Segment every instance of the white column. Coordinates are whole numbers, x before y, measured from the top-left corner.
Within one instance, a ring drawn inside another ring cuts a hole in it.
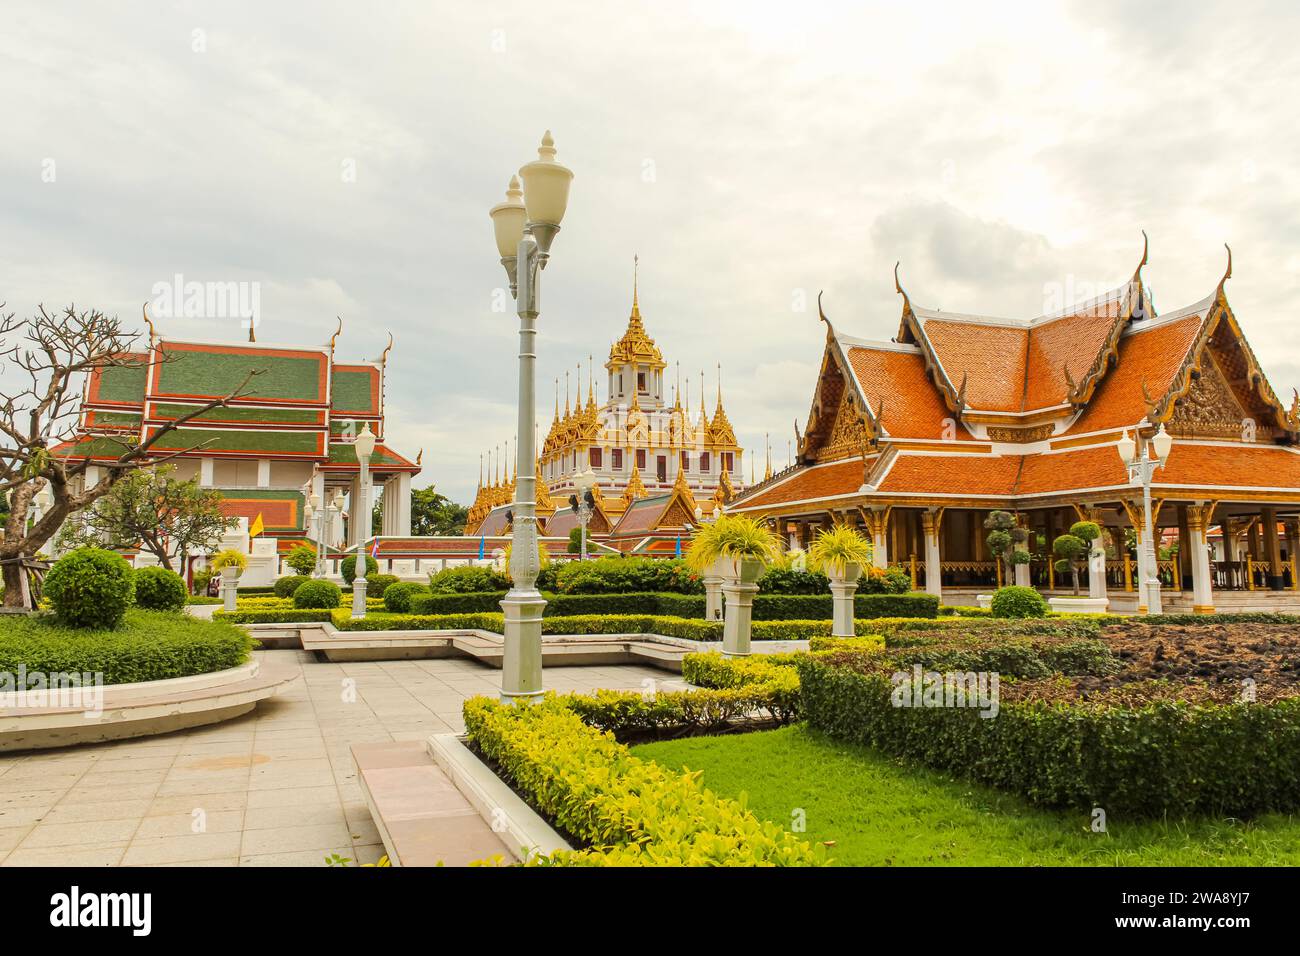
[[[927,511],[922,513],[925,548],[926,592],[942,597],[940,540],[942,512]]]
[[[213,486],[214,472],[214,460],[209,457],[204,457],[200,459],[199,476],[201,486],[207,488]]]
[[[1138,597],[1138,608],[1140,613],[1146,613],[1148,602],[1147,582],[1149,578],[1147,563],[1148,559],[1146,544],[1146,533],[1144,528],[1135,526],[1135,548],[1136,552],[1135,583],[1135,590]]]
[[[869,529],[872,535],[873,549],[873,566],[884,569],[888,566],[888,530],[890,509],[886,507],[876,507],[866,513]]]
[[[362,498],[360,476],[353,479],[348,491],[347,502],[349,519],[347,541],[349,547],[357,546],[363,543],[361,536],[362,530],[368,527],[366,520],[367,514]]]
[[[833,602],[833,618],[832,637],[855,637],[854,610],[854,601],[861,570],[861,565],[849,565],[845,576],[830,575],[830,586]]]
[[[392,534],[399,537],[407,537],[411,535],[411,475],[407,473],[400,473],[396,478],[397,492],[397,506],[395,510],[395,523]]]
[[[270,486],[270,481],[271,463],[269,459],[259,459],[257,462],[257,471],[256,482],[258,488],[266,488]]]
[[[740,580],[731,580],[722,585],[726,606],[723,636],[723,655],[729,657],[742,657],[751,655],[752,613],[752,602],[754,594],[759,590],[757,584],[747,583]]]
[[[1206,535],[1209,522],[1212,518],[1212,506],[1202,505],[1195,505],[1187,507],[1188,536],[1193,584],[1193,612],[1200,614],[1214,613],[1212,579]]]

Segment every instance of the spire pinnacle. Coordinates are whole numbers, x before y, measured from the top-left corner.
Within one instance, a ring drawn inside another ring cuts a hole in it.
[[[569,372],[566,368],[565,377],[565,399],[566,399],[564,416],[566,420],[570,417],[571,413],[569,393],[569,387],[570,381],[569,376]]]
[[[632,314],[639,317],[638,286],[639,255],[634,254],[634,284],[632,310]]]

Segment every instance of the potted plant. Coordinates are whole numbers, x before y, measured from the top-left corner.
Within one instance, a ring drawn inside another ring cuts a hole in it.
[[[811,546],[809,553],[813,566],[824,571],[833,582],[850,583],[856,584],[861,576],[863,569],[871,560],[871,544],[859,531],[847,525],[836,525],[830,529],[821,531]]]
[[[236,611],[237,588],[240,575],[247,565],[247,557],[241,552],[234,549],[226,549],[217,553],[210,562],[210,567],[221,575],[224,603],[223,607],[226,612]]]
[[[705,526],[696,535],[688,551],[688,563],[697,570],[706,571],[722,559],[732,578],[744,584],[754,584],[762,574],[768,564],[777,558],[780,550],[778,539],[771,529],[747,516],[726,515]]]
[[[861,533],[847,525],[836,525],[830,529],[821,531],[811,546],[809,555],[815,567],[824,571],[830,580],[830,587],[833,597],[833,636],[854,637],[854,597],[864,566],[871,560],[871,545]]]
[[[1052,609],[1065,613],[1104,613],[1109,605],[1106,597],[1080,597],[1080,572],[1088,560],[1101,533],[1101,529],[1094,521],[1080,521],[1072,525],[1068,533],[1059,536],[1053,541],[1052,548],[1055,557],[1054,569],[1059,574],[1071,572],[1074,597],[1066,598],[1053,597],[1048,601]]]

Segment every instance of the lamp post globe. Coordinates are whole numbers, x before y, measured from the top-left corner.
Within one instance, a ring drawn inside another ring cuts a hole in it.
[[[538,148],[538,159],[520,168],[519,174],[522,179],[528,229],[537,240],[543,267],[548,256],[551,244],[565,215],[573,172],[555,160],[556,150],[551,132],[547,129]]]

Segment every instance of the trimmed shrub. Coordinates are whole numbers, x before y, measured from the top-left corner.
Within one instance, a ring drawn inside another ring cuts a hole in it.
[[[807,656],[798,662],[803,714],[809,725],[832,736],[1015,792],[1035,803],[1050,806],[1105,807],[1108,812],[1136,816],[1210,814],[1239,816],[1274,810],[1294,810],[1300,803],[1300,698],[1291,697],[1269,703],[1199,704],[1159,699],[1139,706],[1114,705],[1099,699],[1068,704],[1042,700],[1002,701],[996,719],[982,719],[979,709],[967,707],[898,707],[894,701],[894,683],[887,673],[861,673]]]
[[[430,593],[425,590],[420,593],[413,593],[409,600],[408,612],[416,614],[427,615],[471,613],[495,613],[501,611],[500,601],[505,597],[505,591],[474,592],[442,592]]]
[[[401,582],[396,575],[372,573],[366,577],[367,591],[367,597],[382,597],[390,586]]]
[[[665,609],[661,598],[671,596],[645,592],[633,592],[617,594],[594,593],[560,594],[548,595],[544,615],[556,617],[607,614],[616,615],[642,614],[649,615],[674,613]],[[677,610],[687,609],[686,613],[674,616],[694,616],[703,617],[704,601],[703,596],[670,595],[679,599]]]
[[[102,673],[105,685],[180,678],[235,667],[247,661],[253,642],[246,632],[227,623],[207,621],[187,615],[134,608],[126,612],[119,628],[110,631],[64,627],[57,619],[44,615],[6,617],[0,632],[0,672],[14,674],[24,667],[28,673]]]
[[[357,557],[355,554],[344,557],[340,563],[340,572],[346,584],[350,586],[353,582],[356,572]],[[365,555],[365,561],[366,577],[378,573],[378,562],[372,557]]]
[[[341,602],[341,591],[339,587],[331,582],[322,580],[309,580],[298,587],[293,596],[294,607],[298,609],[330,609],[339,607]]]
[[[566,594],[601,594],[663,592],[695,594],[703,593],[702,577],[688,567],[684,559],[667,559],[605,557],[586,561],[570,561],[560,566],[555,573],[555,591]]]
[[[330,620],[330,611],[326,609],[308,609],[283,608],[273,609],[238,610],[235,612],[215,611],[212,618],[234,624],[262,624],[326,622]]]
[[[399,582],[385,588],[383,599],[385,610],[392,613],[411,613],[411,604],[414,597],[429,594],[426,586],[413,582]]]
[[[129,563],[117,552],[82,546],[56,561],[45,577],[43,591],[60,622],[72,627],[95,629],[112,629],[120,624],[133,599],[133,574]]]
[[[277,597],[284,598],[288,598],[292,597],[298,587],[312,579],[305,575],[300,574],[296,575],[285,576],[277,579],[274,585],[274,592]]]
[[[793,567],[776,565],[768,568],[760,578],[757,583],[761,593],[774,594],[800,594],[819,595],[827,593],[829,588],[829,579],[823,572],[814,570],[801,570]]]
[[[463,565],[446,568],[432,575],[428,588],[432,593],[477,593],[499,591],[503,593],[510,588],[510,579],[490,566]]]
[[[742,806],[705,788],[697,775],[671,772],[651,761],[640,760],[608,734],[588,726],[565,702],[551,698],[531,707],[508,707],[479,696],[464,704],[465,725],[473,746],[557,828],[593,849],[558,852],[529,862],[553,865],[819,865],[826,856],[771,822],[760,821]]]
[[[184,580],[176,572],[160,567],[144,567],[134,571],[134,586],[135,602],[137,606],[147,610],[170,611],[179,611],[186,603],[187,594]]]
[[[1048,604],[1034,588],[1012,585],[995,590],[991,604],[992,616],[998,618],[1038,618],[1045,617],[1048,611]]]
[[[418,630],[442,631],[447,630],[483,630],[498,634],[504,633],[504,614],[498,613],[426,615],[381,613],[369,614],[363,619],[351,619],[348,609],[341,608],[331,612],[331,621],[337,629],[351,631]]]
[[[316,568],[317,560],[317,553],[315,548],[303,544],[299,544],[292,548],[286,556],[285,562],[298,576],[309,577]]]

